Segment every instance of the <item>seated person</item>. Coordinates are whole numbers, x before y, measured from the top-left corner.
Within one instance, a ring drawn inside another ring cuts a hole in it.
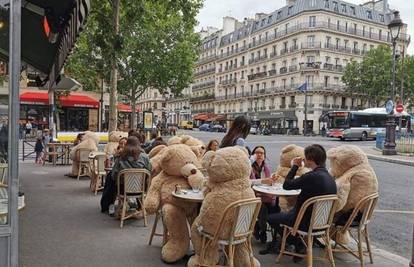
[[[127,140],[125,146],[120,153],[118,158],[115,159],[115,163],[111,172],[107,176],[104,191],[102,195],[101,204],[101,212],[106,212],[109,208],[111,216],[114,211],[110,206],[115,202],[117,190],[117,179],[118,175],[122,170],[131,168],[146,169],[151,172],[151,164],[148,155],[143,152],[140,147],[138,138],[134,136],[130,136]]]
[[[276,213],[269,215],[268,223],[270,224],[275,231],[282,235],[282,229],[281,224],[292,226],[294,225],[296,218],[304,202],[310,198],[323,195],[336,194],[337,190],[335,181],[328,171],[325,166],[326,158],[326,150],[320,145],[315,144],[305,148],[305,159],[298,157],[293,160],[293,165],[284,182],[283,187],[286,190],[294,190],[300,189],[301,191],[297,199],[295,207],[289,212]],[[308,209],[304,215],[300,227],[301,231],[307,231],[309,226],[312,210]],[[300,253],[304,253],[304,245],[298,236],[289,239],[291,244],[295,245],[296,252]],[[303,162],[307,168],[312,170],[298,178],[294,179],[297,171]],[[266,254],[277,250],[276,242],[275,238],[264,252],[263,250],[260,254]],[[294,257],[294,261],[298,261],[303,258]]]
[[[258,216],[258,220],[255,227],[254,235],[256,239],[261,241],[262,243],[266,243],[267,239],[267,226],[268,214],[280,212],[280,209],[278,203],[278,198],[273,196],[264,194],[256,193],[256,197],[261,197],[262,201],[262,205]],[[262,146],[258,146],[253,149],[251,159],[252,165],[251,180],[261,180],[262,182],[270,180],[271,172],[266,162],[266,149]]]

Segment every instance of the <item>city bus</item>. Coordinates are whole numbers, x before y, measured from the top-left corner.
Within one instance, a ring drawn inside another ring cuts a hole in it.
[[[341,140],[352,139],[357,139],[361,140],[374,139],[376,138],[377,133],[384,133],[387,119],[387,114],[384,108],[372,108],[359,111],[331,111],[323,116],[322,120],[325,124],[326,122],[327,136],[332,137],[340,138]],[[411,117],[408,113],[404,112],[402,114],[402,132],[407,131],[407,129],[411,127]],[[399,124],[400,117],[395,117],[397,125]]]

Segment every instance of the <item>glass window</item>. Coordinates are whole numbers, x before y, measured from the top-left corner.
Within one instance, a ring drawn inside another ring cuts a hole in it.
[[[316,25],[316,16],[310,16],[309,19],[309,27],[315,27]]]
[[[367,10],[366,13],[366,15],[368,19],[372,19],[372,11],[371,10]]]
[[[352,15],[356,15],[356,11],[355,7],[351,6],[350,8],[350,12]]]
[[[338,2],[335,2],[334,0],[333,5],[334,11],[338,11]]]
[[[325,5],[324,3],[325,8],[329,8],[329,0],[325,0]]]

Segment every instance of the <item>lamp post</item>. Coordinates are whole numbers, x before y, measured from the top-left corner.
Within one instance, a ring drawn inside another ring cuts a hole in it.
[[[394,113],[394,109],[395,91],[395,62],[396,46],[396,42],[399,36],[401,29],[404,24],[400,18],[398,11],[395,11],[393,20],[389,23],[388,27],[390,31],[391,39],[393,48],[392,57],[392,73],[391,90],[391,94],[386,104],[386,109],[388,114],[388,118],[386,124],[386,134],[384,146],[383,151],[383,155],[397,155],[396,151],[395,147],[396,147],[395,141],[396,133],[396,125]]]

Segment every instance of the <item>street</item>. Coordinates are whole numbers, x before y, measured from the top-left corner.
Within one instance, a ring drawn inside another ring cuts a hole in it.
[[[412,179],[413,167],[371,160],[370,161],[378,177],[380,195],[379,204],[373,220],[370,225],[370,236],[374,244],[378,247],[407,258],[411,258],[412,224],[414,220],[414,195],[412,191]],[[281,149],[288,144],[296,144],[304,147],[311,144],[316,143],[321,144],[327,149],[344,144],[351,144],[359,146],[363,149],[372,148],[375,146],[375,141],[341,141],[337,139],[318,137],[288,136],[275,135],[271,136],[249,135],[246,141],[248,145],[251,149],[258,145],[263,145],[266,149],[268,162],[273,171],[277,168],[279,160],[279,154]],[[189,134],[204,141],[206,144],[212,139],[216,139],[220,142],[225,133],[216,133],[193,131],[185,131],[184,134]]]

